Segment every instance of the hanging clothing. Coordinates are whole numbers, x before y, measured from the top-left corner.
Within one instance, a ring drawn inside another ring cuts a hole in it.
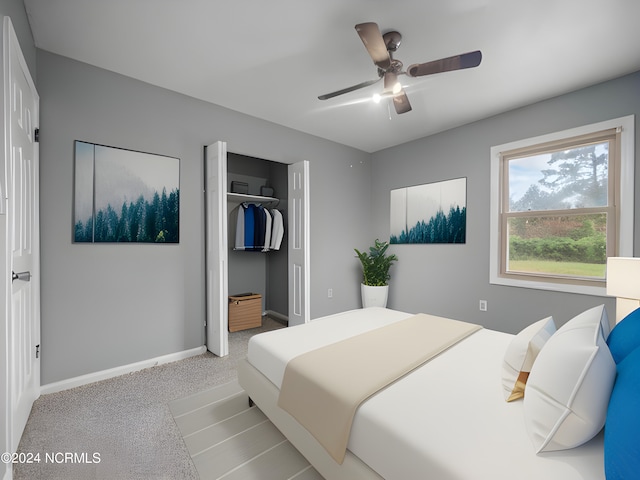
[[[282,213],[276,209],[269,210],[260,205],[243,203],[238,206],[236,213],[236,230],[234,248],[236,250],[256,251],[267,252],[271,250],[279,250],[284,234],[284,230]]]
[[[236,218],[236,231],[234,247],[235,250],[245,250],[244,235],[244,231],[245,221],[244,214],[245,210],[244,205],[240,204],[236,210],[235,208]]]
[[[272,229],[270,248],[273,250],[279,250],[281,245],[284,234],[283,216],[279,210],[273,209],[271,212],[273,216]]]
[[[265,231],[266,227],[265,208],[261,205],[255,205],[254,232],[254,250],[258,251],[262,251],[264,249],[264,245],[266,233]]]
[[[245,221],[244,226],[244,250],[252,250],[255,248],[256,212],[256,205],[252,204],[248,204],[245,208],[244,217]]]
[[[266,252],[270,250],[270,246],[272,231],[272,214],[268,209],[264,209],[265,217],[265,234],[263,247],[262,252]]]

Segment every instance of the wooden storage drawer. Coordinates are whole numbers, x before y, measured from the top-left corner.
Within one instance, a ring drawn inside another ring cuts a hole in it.
[[[259,327],[262,325],[262,302],[260,294],[250,293],[229,296],[228,317],[229,331],[233,332],[241,330]]]

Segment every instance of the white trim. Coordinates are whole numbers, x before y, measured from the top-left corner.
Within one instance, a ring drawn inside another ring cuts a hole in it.
[[[288,323],[288,316],[272,310],[265,310],[264,314],[282,322]]]
[[[307,323],[311,320],[310,313],[310,225],[310,195],[309,160],[304,160],[288,166],[288,259],[288,281],[289,303],[288,308],[289,326]]]
[[[138,371],[148,368],[185,359],[205,353],[207,349],[204,345],[193,349],[174,353],[130,364],[80,376],[56,382],[41,386],[41,394],[49,394],[77,387]]]
[[[500,156],[501,152],[572,137],[617,127],[622,127],[621,143],[620,218],[618,239],[619,249],[617,256],[626,257],[633,257],[634,209],[635,125],[634,114],[623,117],[527,139],[512,142],[492,147],[490,155],[491,182],[490,213],[490,284],[558,291],[599,296],[606,296],[606,286],[599,287],[575,285],[560,283],[520,280],[501,277],[499,273],[500,245],[499,217],[500,211]]]

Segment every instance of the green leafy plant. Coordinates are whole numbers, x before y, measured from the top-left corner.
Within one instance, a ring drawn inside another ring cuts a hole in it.
[[[372,246],[369,248],[369,252],[362,252],[357,249],[354,249],[362,265],[363,273],[363,279],[362,283],[369,286],[385,286],[390,277],[389,270],[392,264],[398,260],[396,254],[386,255],[386,251],[389,246],[389,242],[380,242],[377,238]]]

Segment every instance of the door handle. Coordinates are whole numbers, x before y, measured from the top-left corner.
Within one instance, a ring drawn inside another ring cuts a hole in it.
[[[12,271],[12,282],[16,280],[30,281],[31,277],[31,275],[30,271],[28,271],[16,273]]]

